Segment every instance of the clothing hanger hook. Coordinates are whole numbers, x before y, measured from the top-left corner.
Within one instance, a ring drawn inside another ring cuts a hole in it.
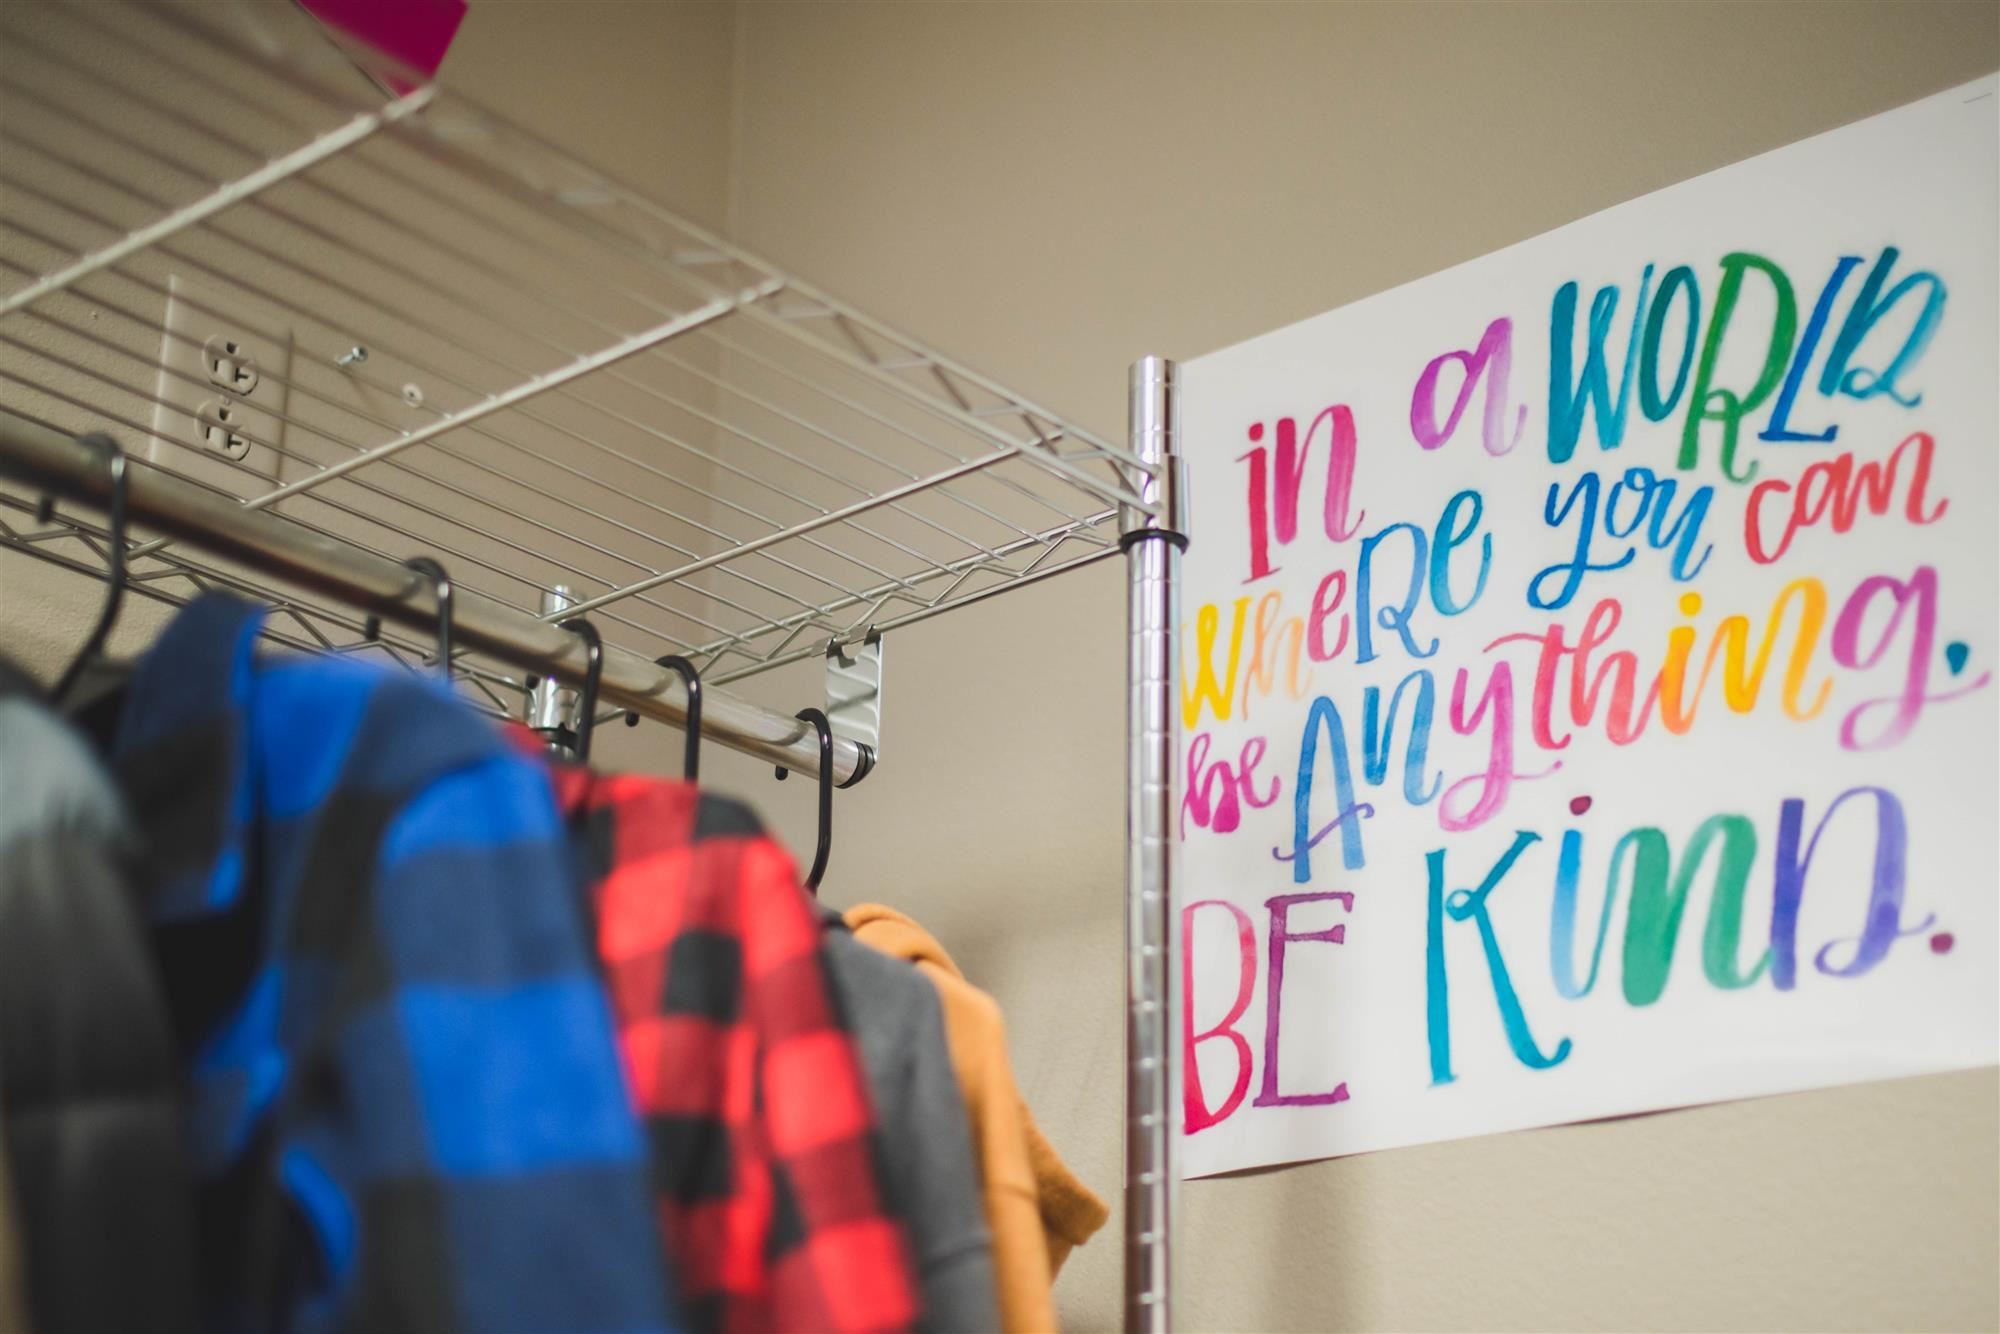
[[[452,678],[452,667],[454,592],[452,581],[440,562],[430,556],[418,556],[405,561],[405,567],[431,580],[436,605],[436,621],[435,632],[436,660],[448,683]]]
[[[815,858],[805,882],[807,891],[816,893],[829,859],[831,836],[833,777],[834,772],[833,737],[828,717],[822,709],[806,707],[794,716],[813,725],[819,741],[818,830]],[[790,771],[779,765],[775,773],[779,780],[785,779]]]
[[[685,724],[684,780],[692,784],[698,781],[702,709],[702,687],[698,671],[689,659],[679,655],[668,655],[655,659],[655,665],[675,672],[682,680],[688,701]],[[638,725],[639,713],[628,710],[625,721],[628,727]]]
[[[578,722],[576,732],[576,756],[579,762],[588,762],[603,663],[603,649],[601,637],[595,626],[586,618],[576,617],[561,622],[559,628],[575,633],[584,640],[588,653],[585,680],[580,694]]]
[[[406,568],[426,578],[431,582],[437,606],[437,617],[435,630],[436,658],[448,683],[452,678],[451,668],[453,612],[453,585],[442,564],[430,556],[417,556],[403,562]],[[381,616],[371,613],[364,619],[363,634],[365,640],[372,643],[378,640],[381,627]]]
[[[116,619],[125,589],[126,567],[127,457],[118,443],[103,433],[91,433],[78,437],[78,441],[93,448],[104,456],[110,483],[108,542],[106,557],[108,589],[98,618],[91,633],[78,653],[68,664],[55,685],[51,698],[60,701],[67,697],[88,662],[100,652]]]

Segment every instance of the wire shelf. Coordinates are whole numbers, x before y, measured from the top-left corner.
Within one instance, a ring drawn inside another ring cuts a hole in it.
[[[485,109],[335,40],[295,7],[258,0],[203,2],[16,4],[0,7],[0,398],[17,413],[63,431],[107,430],[135,460],[388,559],[434,555],[460,585],[547,621],[588,613],[609,642],[648,658],[680,652],[718,685],[1115,555],[1121,507],[1150,515],[1147,463],[712,235]],[[406,630],[370,645],[360,616],[258,572],[155,537],[130,548],[131,579],[149,595],[175,601],[217,583],[255,594],[282,612],[278,633],[308,647],[421,660],[425,645]],[[82,570],[102,569],[102,530],[65,515],[43,524],[0,517],[0,542]],[[523,684],[516,669],[475,661],[470,686],[498,711]],[[16,488],[0,504],[27,512],[35,498]]]

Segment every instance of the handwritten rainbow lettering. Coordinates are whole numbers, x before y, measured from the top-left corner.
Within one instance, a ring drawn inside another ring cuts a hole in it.
[[[1775,794],[1766,810],[1714,812],[1680,846],[1643,819],[1617,835],[1508,825],[1516,787],[1556,776],[1580,734],[1618,748],[1665,742],[1751,714],[1822,733],[1843,753],[1884,752],[1906,744],[1934,710],[1988,687],[1992,678],[1944,628],[1945,580],[1937,564],[1916,559],[1843,575],[1795,568],[1774,594],[1747,601],[1733,587],[1695,588],[1720,546],[1736,545],[1754,568],[1799,564],[1799,536],[1928,529],[1951,511],[1934,475],[1939,441],[1921,426],[1921,367],[1948,305],[1947,282],[1891,248],[1839,258],[1809,301],[1774,259],[1739,250],[1711,271],[1644,264],[1631,291],[1605,284],[1583,310],[1579,283],[1562,283],[1549,302],[1544,461],[1557,470],[1534,514],[1565,555],[1501,588],[1486,494],[1468,486],[1424,516],[1373,514],[1356,492],[1361,430],[1348,404],[1246,423],[1240,464],[1248,532],[1241,595],[1197,607],[1182,632],[1183,838],[1242,837],[1252,811],[1290,810],[1289,836],[1269,849],[1274,878],[1294,887],[1262,901],[1263,956],[1252,911],[1220,898],[1184,907],[1185,1129],[1193,1135],[1250,1106],[1330,1105],[1351,1099],[1347,1084],[1286,1092],[1278,1061],[1287,956],[1344,947],[1358,907],[1353,891],[1304,888],[1371,864],[1370,822],[1391,803],[1433,811],[1441,835],[1482,834],[1479,853],[1446,839],[1410,871],[1426,901],[1425,983],[1431,1083],[1454,1082],[1451,992],[1491,996],[1514,1059],[1534,1070],[1562,1065],[1574,1051],[1557,1015],[1530,1015],[1493,919],[1494,905],[1548,887],[1548,967],[1556,994],[1573,1001],[1614,985],[1604,959],[1616,902],[1626,904],[1615,986],[1635,1009],[1661,1001],[1697,880],[1709,886],[1698,969],[1713,989],[1795,988],[1803,971],[1846,980],[1868,975],[1903,937],[1922,936],[1942,955],[1953,937],[1903,905],[1910,830],[1903,800],[1885,786],[1854,786],[1815,810],[1803,796]],[[1532,408],[1514,382],[1516,323],[1491,319],[1472,345],[1432,357],[1415,380],[1407,415],[1411,441],[1427,454],[1475,434],[1486,456],[1526,458]],[[1800,918],[1821,836],[1837,825],[1874,848],[1867,895],[1846,938],[1802,942]],[[1211,940],[1226,915],[1238,941],[1236,994],[1211,1024],[1220,998],[1193,995],[1195,930]],[[1461,645],[1456,667],[1439,658],[1456,617],[1518,596],[1522,627]],[[1676,431],[1671,457],[1589,467],[1576,456],[1588,437],[1602,462],[1639,419]],[[1884,400],[1908,420],[1878,439],[1837,420],[1840,403]],[[1480,942],[1485,978],[1449,976],[1445,935],[1468,923]],[[1639,598],[1671,600],[1665,633],[1622,631]],[[1302,564],[1314,593],[1302,606],[1264,581]],[[1335,675],[1383,660],[1390,675],[1334,695]],[[1243,1031],[1260,969],[1266,984],[1261,1044]],[[1769,876],[1769,921],[1745,921],[1753,878]],[[1263,717],[1305,721],[1287,736],[1252,735]],[[1203,1086],[1198,1052],[1210,1065],[1234,1071],[1226,1089]],[[1446,772],[1432,745],[1449,737],[1451,754],[1480,760]]]

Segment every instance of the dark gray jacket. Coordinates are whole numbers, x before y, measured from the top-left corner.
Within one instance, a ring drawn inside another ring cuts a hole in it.
[[[925,1310],[919,1328],[932,1334],[997,1330],[999,1322],[990,1247],[965,1103],[951,1064],[937,992],[910,964],[863,945],[836,918],[826,925],[823,942],[829,973],[851,1029],[857,1035],[885,1149],[884,1184],[892,1208],[908,1225]]]
[[[120,798],[93,754],[20,673],[0,662],[0,1099],[30,1327],[45,1334],[69,1330],[180,1330],[192,1327],[195,1269],[193,1197],[174,1046],[144,923],[126,872],[133,854]]]

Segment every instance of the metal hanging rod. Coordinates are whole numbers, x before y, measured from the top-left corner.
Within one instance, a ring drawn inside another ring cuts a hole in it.
[[[127,503],[131,519],[223,557],[248,563],[270,576],[298,583],[405,626],[428,633],[436,624],[430,582],[401,565],[136,462],[129,469]],[[582,685],[589,656],[576,635],[475,592],[460,589],[455,597],[453,633],[467,648],[527,670]],[[110,482],[99,455],[73,437],[0,409],[0,475],[61,498],[102,506],[109,498]],[[710,688],[703,698],[703,737],[802,774],[819,776],[821,745],[814,728],[798,720]],[[680,727],[686,720],[687,697],[680,677],[629,651],[606,645],[599,691],[601,701]],[[868,747],[836,737],[831,750],[835,783],[850,783],[873,766]]]

